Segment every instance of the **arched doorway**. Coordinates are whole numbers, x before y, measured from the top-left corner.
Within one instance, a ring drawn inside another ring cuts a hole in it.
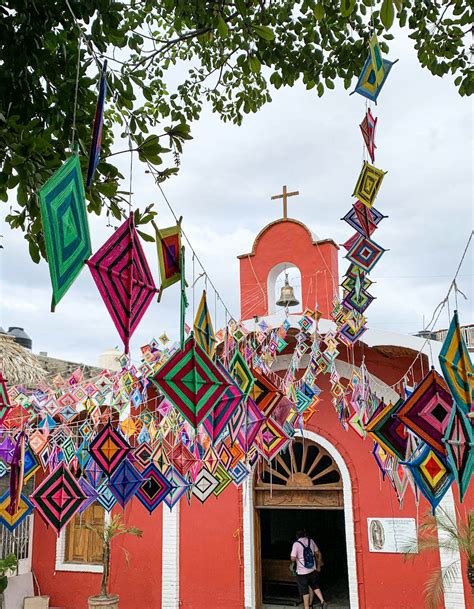
[[[350,608],[348,578],[346,528],[345,524],[343,476],[333,456],[324,446],[306,438],[298,438],[289,447],[287,451],[255,473],[253,484],[255,579],[255,608],[297,604],[299,600],[295,581],[289,570],[289,554],[296,529],[304,527],[308,528],[323,552],[325,563],[322,579],[329,598],[342,608]]]

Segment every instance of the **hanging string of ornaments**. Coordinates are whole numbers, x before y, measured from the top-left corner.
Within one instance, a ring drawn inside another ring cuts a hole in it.
[[[336,328],[323,334],[319,331],[320,312],[307,308],[294,328],[287,316],[279,328],[271,327],[264,319],[256,320],[252,331],[231,317],[213,284],[217,300],[225,307],[226,327],[215,332],[205,290],[196,311],[192,328],[185,322],[188,305],[182,225],[165,196],[177,224],[163,229],[154,224],[160,280],[158,288],[140,241],[133,213],[93,255],[87,220],[84,186],[79,158],[75,152],[40,189],[38,194],[53,292],[53,311],[86,264],[125,347],[118,371],[105,370],[87,379],[79,368],[67,380],[59,376],[34,388],[10,385],[0,374],[0,476],[10,475],[9,488],[0,499],[0,523],[12,531],[35,509],[58,535],[72,517],[97,501],[107,512],[136,498],[150,514],[163,502],[171,509],[182,499],[204,501],[220,495],[230,484],[240,486],[259,462],[269,463],[288,447],[296,433],[316,414],[321,392],[316,382],[321,375],[329,375],[332,399],[342,425],[374,440],[373,457],[401,500],[410,485],[417,498],[419,490],[435,508],[455,479],[463,498],[474,469],[472,414],[473,367],[455,313],[439,359],[445,378],[431,369],[417,387],[403,386],[403,399],[385,405],[372,388],[372,379],[364,363],[358,368],[354,367],[346,386],[335,368],[340,349],[351,351],[366,329],[365,311],[372,301],[370,273],[385,251],[371,237],[384,215],[372,207],[386,173],[375,167],[375,132],[377,121],[368,105],[360,128],[371,164],[365,159],[354,192],[356,201],[343,219],[357,232],[344,244],[350,264],[342,283],[343,297],[335,299],[332,317]],[[165,333],[141,347],[141,361],[134,363],[129,357],[130,339],[150,304],[176,283],[180,288],[180,340],[172,344]],[[376,37],[370,39],[368,56],[355,91],[375,103],[393,64],[382,57]],[[107,63],[103,63],[85,186],[91,185],[99,160],[107,86]],[[289,364],[281,375],[271,370],[277,358],[294,344]],[[39,470],[44,478],[29,498],[23,491],[24,484]]]

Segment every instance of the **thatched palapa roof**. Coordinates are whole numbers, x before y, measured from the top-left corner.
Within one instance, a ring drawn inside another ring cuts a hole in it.
[[[22,385],[28,388],[33,388],[39,383],[45,379],[47,375],[46,371],[42,368],[37,358],[29,351],[20,345],[10,336],[0,332],[0,369],[8,385]]]

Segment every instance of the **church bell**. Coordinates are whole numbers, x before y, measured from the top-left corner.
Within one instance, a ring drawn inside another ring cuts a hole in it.
[[[285,278],[285,283],[283,287],[282,285],[280,297],[277,301],[275,305],[285,307],[290,307],[298,305],[299,303],[295,296],[293,287],[289,284],[288,280],[288,276],[286,273]]]

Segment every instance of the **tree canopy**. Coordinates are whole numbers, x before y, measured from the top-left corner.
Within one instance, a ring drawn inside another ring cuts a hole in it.
[[[122,176],[114,163],[114,156],[127,148],[130,137],[139,159],[151,165],[158,181],[177,173],[184,142],[191,138],[190,129],[206,102],[223,120],[240,124],[245,114],[256,112],[271,99],[270,89],[294,85],[298,80],[321,96],[341,82],[347,90],[360,71],[367,56],[369,37],[376,32],[383,52],[388,54],[394,23],[409,30],[421,65],[437,76],[452,75],[461,96],[474,92],[474,78],[470,61],[473,8],[461,0],[160,0],[130,0],[121,3],[110,0],[59,0],[51,3],[32,0],[4,0],[0,7],[0,200],[9,201],[9,191],[16,188],[16,201],[6,219],[12,228],[24,230],[33,261],[45,255],[36,191],[70,154],[73,125],[84,171],[86,167],[96,101],[100,62],[108,61],[109,94],[107,98],[102,153],[95,180],[87,195],[88,211],[123,218],[127,192],[121,189]],[[140,224],[151,220],[153,213],[149,208],[136,219]],[[122,134],[113,129],[113,125],[122,125]]]

